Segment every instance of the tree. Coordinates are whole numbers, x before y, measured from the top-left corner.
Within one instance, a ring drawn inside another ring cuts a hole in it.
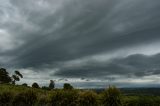
[[[15,74],[22,78],[23,78],[23,76],[19,71],[15,71]]]
[[[69,90],[73,89],[73,86],[68,83],[64,83],[63,89]]]
[[[8,71],[7,73],[6,69],[2,68],[0,68],[0,83],[10,83],[11,81],[11,76],[10,78]]]
[[[20,78],[23,78],[23,76],[19,71],[15,71],[14,74],[13,76],[12,74],[12,84],[15,84],[16,81],[20,81]]]
[[[32,85],[33,88],[39,88],[39,87],[38,83],[34,82]]]
[[[49,88],[52,89],[54,89],[55,85],[54,81],[52,80],[50,80]]]

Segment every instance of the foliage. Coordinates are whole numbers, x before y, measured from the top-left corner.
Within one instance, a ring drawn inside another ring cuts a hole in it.
[[[48,95],[40,95],[38,99],[38,101],[37,106],[46,106],[47,105],[48,106],[49,104],[49,102]]]
[[[13,97],[13,93],[8,91],[0,93],[0,106],[9,106],[12,101]]]
[[[91,91],[86,91],[88,92],[81,92],[79,98],[78,103],[79,101],[79,106],[97,106],[98,105],[97,100],[97,94],[96,93]]]
[[[113,86],[111,86],[106,90],[105,90],[102,97],[103,97],[102,100],[103,105],[104,103],[104,106],[121,106],[122,105],[121,100],[121,94],[120,90]]]
[[[160,106],[160,96],[127,96],[123,95],[123,97],[120,92],[117,88],[113,87],[109,87],[108,89],[103,92],[97,93],[90,90],[82,90],[74,89],[70,90],[58,89],[48,90],[38,89],[34,89],[30,87],[25,87],[21,85],[4,84],[0,84],[0,106],[120,106],[118,105],[127,106]],[[115,97],[119,98],[117,99],[113,98]],[[119,102],[117,104],[117,101],[121,101]],[[114,103],[112,102],[115,101]]]
[[[40,88],[38,84],[39,83],[34,82],[32,85],[33,88]]]
[[[20,81],[20,78],[23,78],[23,76],[19,71],[15,71],[14,74],[13,76],[12,74],[12,84],[15,84],[16,81]]]
[[[0,83],[10,83],[11,81],[11,79],[8,72],[7,73],[6,69],[2,68],[0,68]]]
[[[125,97],[124,99],[123,106],[160,106],[160,98],[159,97],[151,96],[133,96],[129,97]]]
[[[54,81],[52,80],[50,80],[49,88],[52,89],[54,89],[55,85]]]
[[[20,78],[23,78],[23,76],[19,71],[15,71],[13,75],[10,77],[8,72],[7,72],[5,68],[0,68],[0,84],[7,83],[13,82],[11,83],[14,84],[15,84],[16,81],[20,81]]]
[[[15,75],[20,76],[18,77],[23,78],[23,76],[19,71],[15,71]]]
[[[37,100],[37,96],[35,92],[33,90],[29,90],[27,91],[21,92],[17,94],[13,100],[13,105],[16,106],[20,106],[18,105],[23,106],[30,106],[34,105],[34,104]]]
[[[42,85],[42,89],[45,90],[51,90],[49,87],[43,86]]]
[[[78,93],[76,91],[72,90],[73,91],[69,90],[70,91],[66,90],[68,91],[59,90],[57,91],[52,92],[52,94],[50,96],[50,101],[52,105],[53,106],[76,106],[78,98]]]
[[[27,83],[23,83],[22,86],[27,87],[28,87],[28,84]]]
[[[140,106],[142,105],[145,106],[151,106],[154,102],[153,103],[152,99],[148,99],[147,97],[139,97],[138,100],[137,104]]]
[[[72,90],[73,88],[73,86],[68,83],[64,83],[63,89],[64,88],[66,90]]]

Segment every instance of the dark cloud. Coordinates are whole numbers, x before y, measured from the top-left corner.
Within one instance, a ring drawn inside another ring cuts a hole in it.
[[[147,1],[142,2],[136,1],[137,2],[132,1],[128,2],[125,0],[118,2],[117,0],[111,1],[106,1],[103,0],[99,1],[86,1],[83,3],[76,1],[71,1],[55,12],[47,12],[47,9],[52,11],[52,7],[40,11],[36,8],[41,8],[35,2],[32,4],[30,2],[22,1],[13,2],[14,5],[20,9],[21,13],[29,13],[25,16],[29,18],[25,19],[36,27],[36,26],[41,28],[37,31],[32,33],[24,33],[23,31],[21,35],[25,37],[26,43],[18,49],[20,55],[17,56],[16,60],[20,61],[16,64],[21,64],[21,66],[26,67],[36,67],[43,64],[50,64],[53,62],[68,60],[79,58],[85,56],[97,54],[106,51],[110,51],[125,47],[134,46],[141,44],[144,44],[149,42],[153,42],[159,38],[159,25],[154,23],[160,22],[157,12],[160,3],[151,2]],[[57,24],[61,24],[56,31],[55,27]],[[28,9],[29,5],[35,5],[36,6]],[[151,15],[149,11],[155,11]],[[75,9],[76,5],[79,7]],[[135,10],[135,5],[137,7]]]
[[[160,54],[158,54],[150,56],[138,54],[134,54],[136,55],[131,55],[125,58],[122,58],[110,60],[110,62],[109,63],[105,63],[97,62],[96,61],[91,63],[86,63],[86,65],[84,66],[79,67],[71,66],[72,67],[62,69],[56,72],[55,75],[66,77],[71,77],[75,78],[79,77],[94,78],[100,79],[107,78],[107,76],[114,75],[122,75],[126,76],[130,75],[130,77],[134,76],[139,77],[143,77],[143,76],[159,74],[160,66]]]
[[[53,71],[53,76],[74,77],[87,77],[92,78],[96,76],[99,77],[104,78],[108,75],[125,75],[132,74],[138,77],[144,76],[150,74],[158,73],[159,68],[158,65],[157,55],[152,55],[160,52],[158,48],[160,38],[159,33],[160,35],[160,13],[159,15],[160,4],[159,0],[152,1],[148,0],[107,0],[81,0],[83,1],[75,0],[39,0],[35,1],[29,0],[0,0],[0,19],[2,20],[0,23],[0,35],[2,36],[0,40],[0,64],[5,67],[22,69],[21,68],[27,69],[31,67],[35,71],[41,72],[49,69]],[[110,59],[98,58],[104,55],[104,57],[109,56]],[[133,55],[138,53],[143,55]],[[124,50],[124,54],[120,52]],[[146,56],[145,54],[154,56]],[[115,57],[111,54],[117,55]],[[78,61],[78,63],[73,63]]]

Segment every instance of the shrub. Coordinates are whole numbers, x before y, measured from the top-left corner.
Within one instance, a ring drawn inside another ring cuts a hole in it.
[[[129,97],[125,98],[125,100],[123,102],[123,106],[137,106],[138,104],[138,98],[136,97]]]
[[[72,87],[69,83],[65,83],[63,87],[65,90],[72,90],[73,89],[73,85]]]
[[[64,91],[60,90],[62,91],[58,91],[52,92],[52,94],[50,96],[50,102],[52,105],[53,106],[76,106],[78,98],[78,93],[75,91],[68,90],[70,91],[66,90],[68,91]]]
[[[39,83],[33,83],[32,86],[34,88],[40,88],[38,84]]]
[[[43,86],[42,85],[42,89],[45,90],[51,90],[49,87]]]
[[[28,84],[27,83],[23,83],[22,86],[27,87],[28,87]]]
[[[78,99],[79,105],[80,106],[97,106],[98,105],[97,100],[97,94],[96,93],[91,91],[86,91],[88,92],[84,92],[80,93],[79,100]]]
[[[2,92],[0,95],[0,106],[9,106],[11,103],[14,95],[12,94],[14,93],[8,92]]]
[[[38,103],[37,106],[47,106],[47,105],[49,102],[47,95],[40,95],[38,99]]]
[[[153,105],[155,104],[153,100],[151,99],[153,98],[147,97],[142,96],[144,97],[139,97],[137,102],[138,106],[155,106],[157,105]]]
[[[129,98],[129,97],[125,100],[124,105],[125,106],[160,106],[157,102],[156,104],[156,100],[152,99],[156,97],[144,96],[140,96],[138,97],[133,97]]]
[[[160,97],[158,97],[160,96],[156,97],[153,99],[155,104],[155,106],[160,106]],[[153,97],[152,96],[152,98],[153,98]]]
[[[25,91],[17,94],[14,99],[13,101],[13,105],[16,106],[27,106],[25,105],[30,106],[34,105],[35,101],[36,103],[37,97],[37,96],[35,92],[31,90],[27,90],[29,91]]]
[[[104,105],[105,106],[121,106],[122,105],[121,100],[121,94],[120,90],[113,86],[111,88],[111,86],[105,91],[104,92],[102,98],[102,102]]]

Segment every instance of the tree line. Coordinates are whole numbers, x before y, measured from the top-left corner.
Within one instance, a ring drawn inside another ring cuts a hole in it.
[[[20,72],[16,70],[15,72],[14,70],[14,74],[10,76],[6,69],[4,68],[0,68],[0,84],[11,84],[15,85],[18,80],[19,82],[22,77],[23,79],[23,76]],[[56,88],[55,87],[55,82],[52,80],[51,79],[48,87],[44,86],[42,86],[42,89],[49,90]],[[65,83],[63,87],[65,89],[73,89],[73,85],[72,87],[69,83]],[[39,83],[34,82],[32,85],[33,88],[39,88],[41,87],[37,84]],[[24,86],[28,87],[28,84],[27,83],[23,83],[22,86]]]

